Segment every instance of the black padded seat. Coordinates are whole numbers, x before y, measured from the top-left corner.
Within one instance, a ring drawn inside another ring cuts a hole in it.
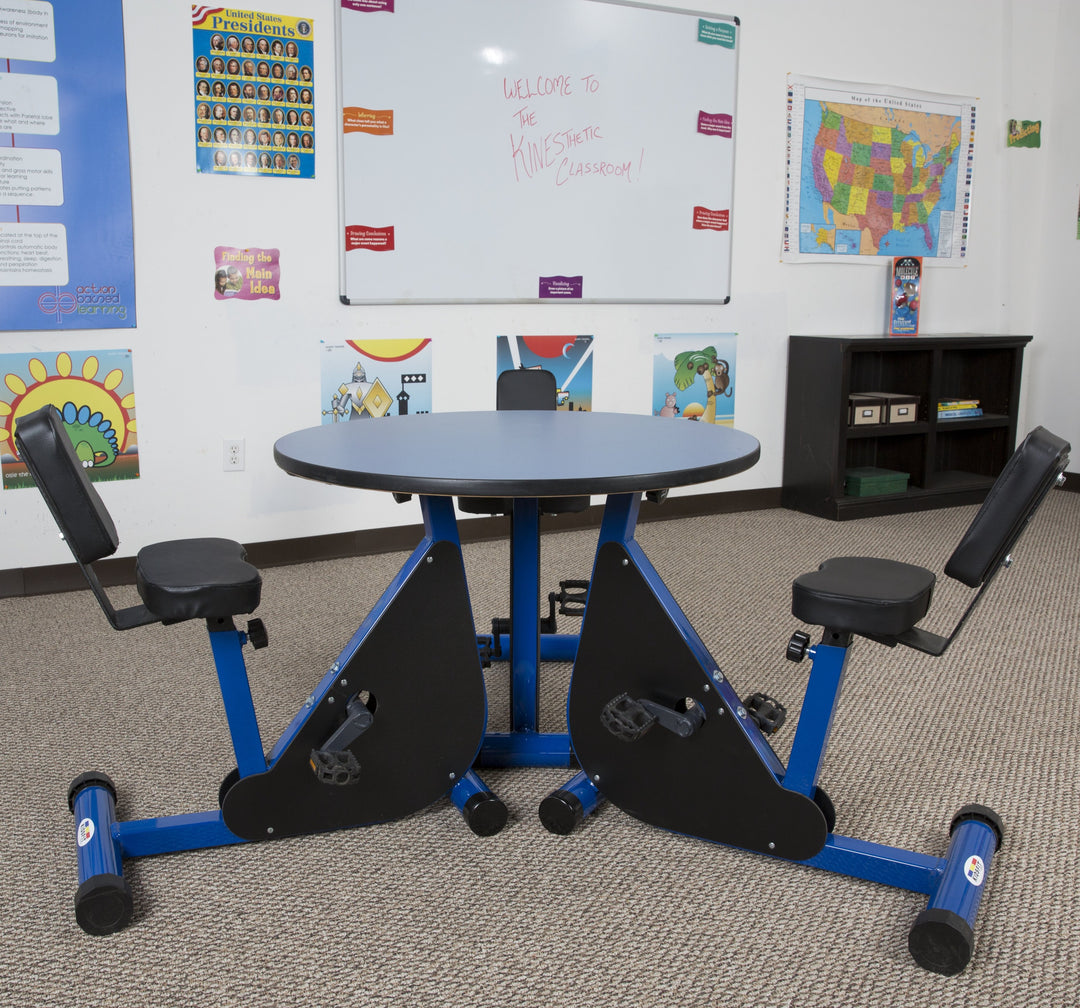
[[[827,560],[815,571],[802,575],[794,581],[792,593],[792,614],[805,623],[858,634],[896,636],[913,628],[927,614],[936,579],[934,573],[922,567],[888,559],[857,557],[840,557]]]
[[[260,603],[262,579],[258,569],[246,562],[246,553],[242,545],[232,540],[216,538],[198,538],[153,544],[140,550],[136,559],[136,581],[139,594],[147,608],[162,620],[170,622],[201,618],[223,618],[254,612]]]

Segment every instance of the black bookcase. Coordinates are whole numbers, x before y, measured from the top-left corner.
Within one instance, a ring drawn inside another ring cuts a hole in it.
[[[782,498],[783,506],[836,520],[980,502],[1015,448],[1023,350],[1032,337],[955,334],[910,337],[854,336],[790,336],[789,344]],[[852,426],[847,410],[850,393],[890,392],[919,397],[915,422]],[[872,467],[909,473],[906,492],[857,497],[845,494],[845,470],[860,467]],[[937,418],[938,400],[959,397],[979,399],[983,416],[947,420]]]

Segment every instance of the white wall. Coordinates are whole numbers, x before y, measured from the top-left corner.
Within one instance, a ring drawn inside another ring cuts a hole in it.
[[[395,506],[388,495],[334,488],[285,476],[272,462],[272,442],[283,433],[317,422],[319,339],[432,336],[435,411],[493,407],[495,334],[573,332],[595,335],[594,408],[639,413],[651,366],[649,346],[653,332],[738,331],[737,425],[761,439],[762,461],[748,473],[689,492],[777,487],[781,477],[787,335],[792,332],[849,334],[881,331],[885,265],[782,265],[779,257],[784,191],[786,73],[791,72],[977,96],[981,100],[969,267],[927,271],[922,324],[925,332],[1034,332],[1022,428],[1042,422],[1080,444],[1080,423],[1067,393],[1079,354],[1069,334],[1070,282],[1075,283],[1078,136],[1069,127],[1066,82],[1080,14],[1063,0],[908,0],[902,13],[875,18],[876,6],[844,0],[662,1],[741,18],[731,303],[726,306],[342,306],[338,300],[334,0],[288,0],[249,7],[315,19],[318,146],[314,181],[197,176],[191,146],[191,5],[126,2],[125,13],[139,328],[79,333],[3,333],[0,347],[16,352],[132,346],[142,478],[101,488],[123,536],[120,556],[156,539],[213,533],[253,542],[418,522],[417,504]],[[0,570],[69,561],[38,496],[29,491],[0,492]],[[209,286],[213,248],[217,245],[280,247],[282,276],[280,301],[215,301]],[[1044,120],[1044,147],[1037,151],[1005,151],[1005,121],[1010,117]],[[221,471],[221,440],[246,438],[247,469],[238,475]]]

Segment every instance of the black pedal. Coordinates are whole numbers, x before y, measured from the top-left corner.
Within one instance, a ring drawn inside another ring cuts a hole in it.
[[[640,703],[625,693],[609,701],[601,711],[600,720],[605,729],[620,740],[628,742],[637,741],[656,724],[656,717],[647,711]]]
[[[348,750],[341,751],[311,750],[310,764],[318,782],[329,785],[344,786],[358,781],[360,774],[360,765],[355,756]]]
[[[787,711],[785,706],[768,695],[758,691],[743,701],[748,714],[765,734],[774,734],[785,723]]]
[[[584,614],[589,586],[589,580],[566,580],[559,582],[559,591],[549,593],[549,603],[552,607],[558,602],[558,614],[580,617]]]

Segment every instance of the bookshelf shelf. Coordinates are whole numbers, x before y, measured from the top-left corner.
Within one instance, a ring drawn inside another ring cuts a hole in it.
[[[853,336],[790,336],[782,496],[783,506],[836,520],[980,502],[1015,448],[1023,350],[1032,337],[955,334],[911,337]],[[919,397],[915,422],[850,426],[847,411],[850,394],[891,392]],[[868,466],[909,473],[907,492],[855,497],[844,494],[846,469]],[[977,398],[984,410],[983,416],[939,419],[935,410],[939,399]]]

